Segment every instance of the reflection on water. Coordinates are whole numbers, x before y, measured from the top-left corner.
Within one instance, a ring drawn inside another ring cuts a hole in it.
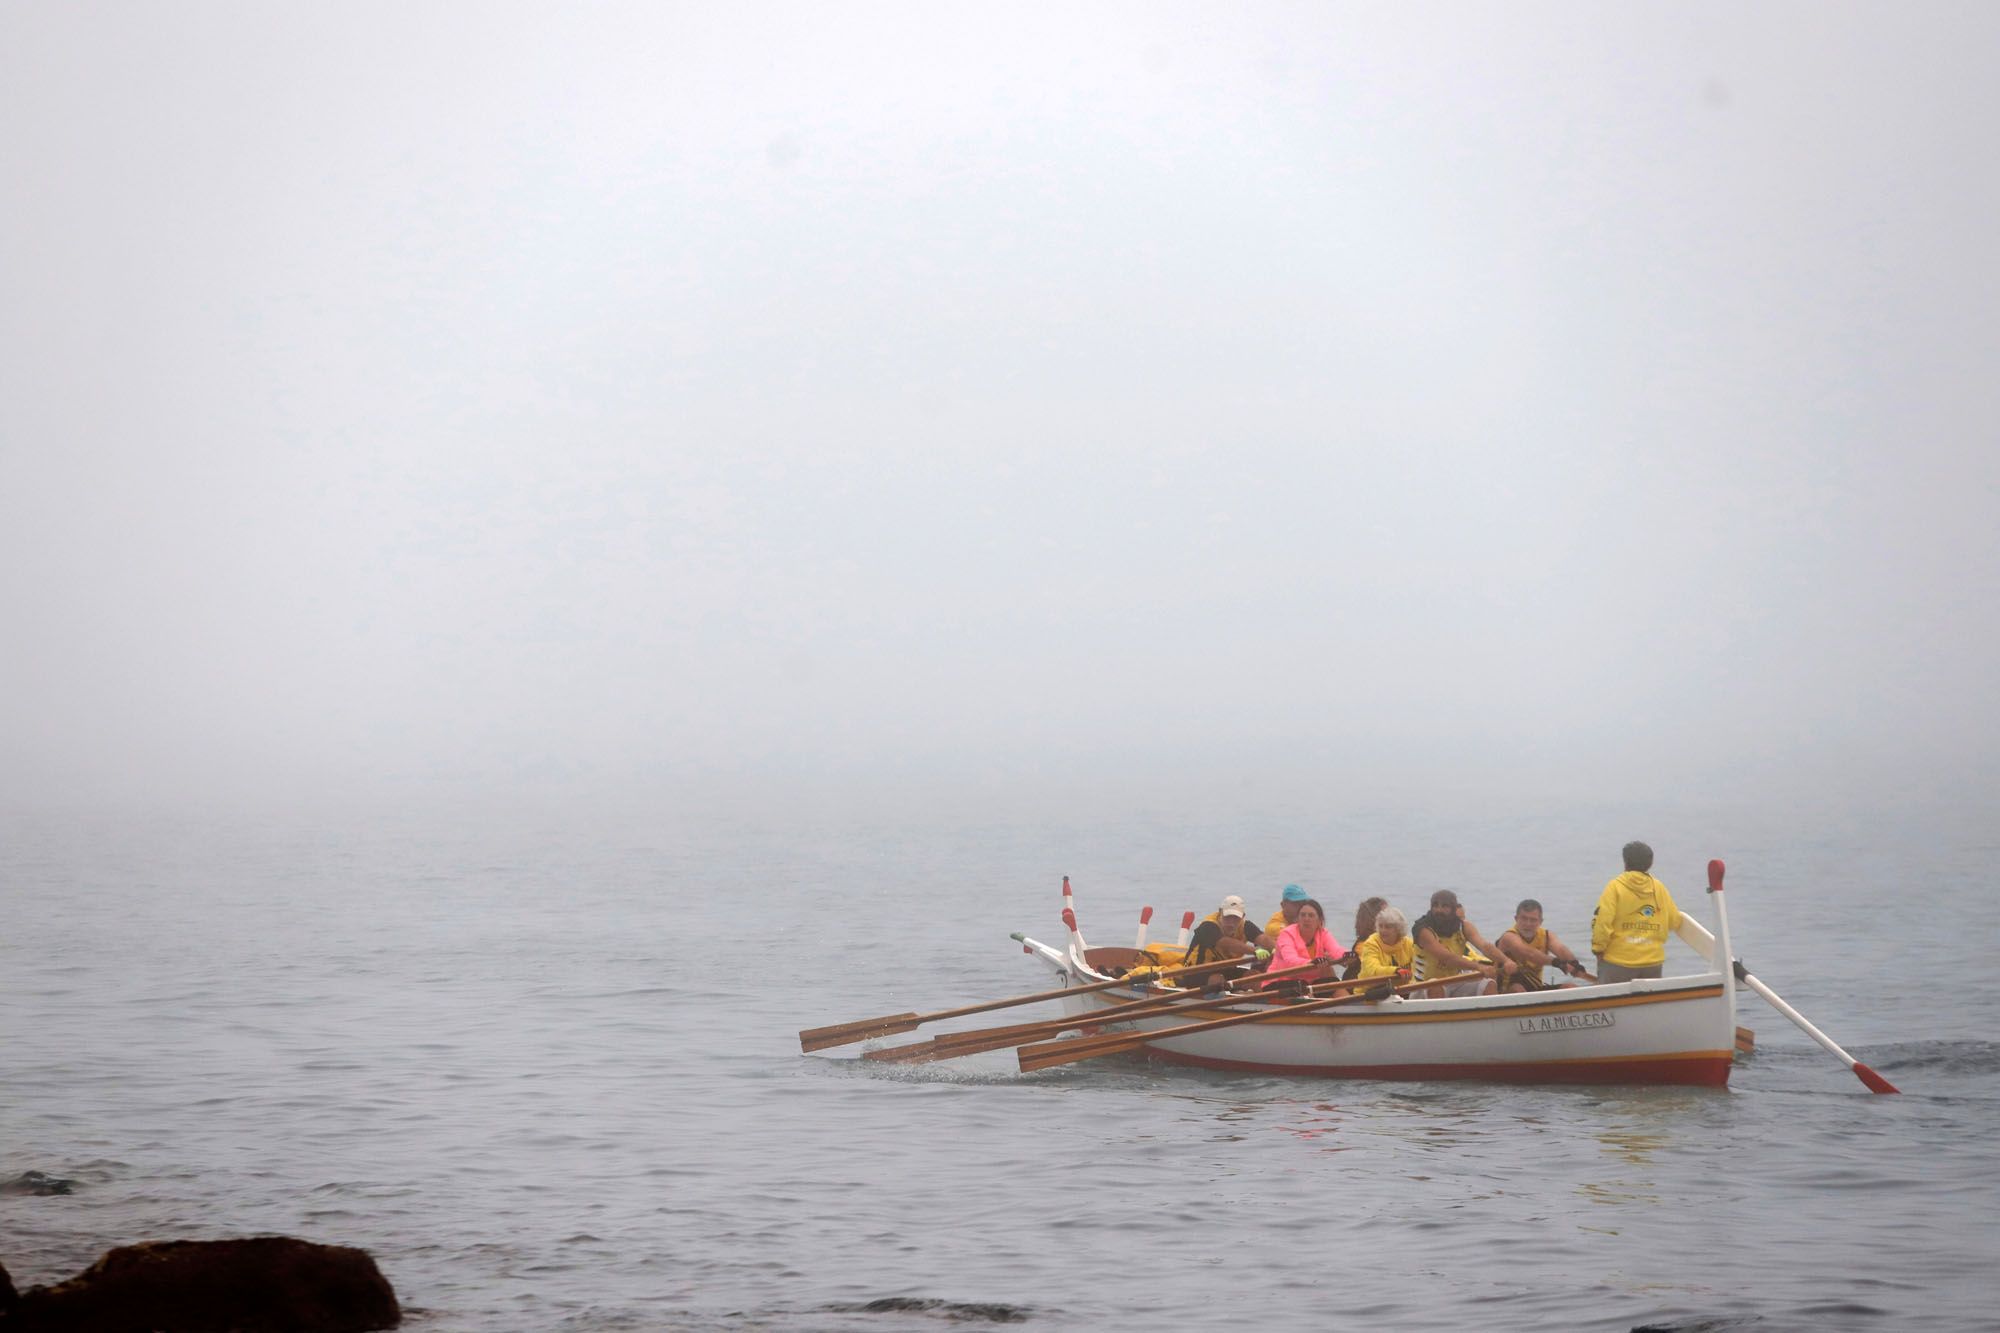
[[[1300,1140],[1326,1140],[1317,1144],[1322,1151],[1331,1152],[1345,1151],[1357,1145],[1350,1141],[1352,1135],[1342,1133],[1348,1128],[1347,1119],[1336,1106],[1324,1102],[1302,1106],[1295,1112],[1291,1122],[1278,1126],[1282,1132]]]
[[[1657,1154],[1670,1147],[1671,1137],[1657,1128],[1635,1128],[1624,1126],[1604,1126],[1592,1131],[1592,1137],[1599,1144],[1602,1156],[1626,1167],[1646,1168],[1638,1172],[1614,1172],[1580,1181],[1576,1193],[1588,1204],[1623,1208],[1660,1203],[1661,1199],[1652,1169]]]
[[[1660,1196],[1650,1188],[1651,1182],[1638,1182],[1619,1180],[1600,1179],[1581,1181],[1576,1188],[1577,1195],[1586,1203],[1611,1206],[1622,1208],[1642,1204],[1648,1205],[1660,1202]],[[1614,1228],[1609,1234],[1617,1234]]]
[[[1609,1154],[1635,1165],[1650,1165],[1654,1153],[1666,1145],[1667,1140],[1664,1135],[1654,1132],[1619,1130],[1599,1131],[1595,1136]]]

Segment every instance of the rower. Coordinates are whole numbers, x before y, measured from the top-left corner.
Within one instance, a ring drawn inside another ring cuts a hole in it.
[[[1295,922],[1280,933],[1273,950],[1270,970],[1276,972],[1316,963],[1320,965],[1316,972],[1308,975],[1311,980],[1329,979],[1335,975],[1334,968],[1348,952],[1324,927],[1324,909],[1314,900],[1308,898],[1300,902]],[[1263,982],[1266,987],[1280,984],[1276,979]]]
[[[1378,896],[1371,896],[1361,901],[1357,906],[1353,938],[1356,942],[1343,967],[1343,979],[1353,979],[1360,974],[1362,963],[1359,952],[1362,943],[1377,931],[1378,913],[1388,906],[1387,900]],[[1407,937],[1407,924],[1405,919],[1404,932]]]
[[[1372,932],[1358,944],[1352,957],[1359,966],[1355,975],[1365,978],[1379,976],[1393,978],[1398,981],[1408,980],[1414,961],[1414,946],[1408,935],[1407,918],[1402,911],[1385,904],[1374,914]]]
[[[1297,884],[1288,884],[1283,889],[1278,911],[1274,912],[1263,928],[1263,934],[1270,942],[1267,946],[1275,949],[1275,941],[1285,928],[1296,922],[1300,906],[1311,899],[1307,891]]]
[[[1513,924],[1495,940],[1498,951],[1519,965],[1519,970],[1512,974],[1506,988],[1509,992],[1551,989],[1545,970],[1551,966],[1570,976],[1586,976],[1585,970],[1569,947],[1544,926],[1542,905],[1534,899],[1524,899],[1517,907]]]
[[[1204,924],[1215,924],[1218,929],[1218,947],[1224,957],[1232,958],[1262,953],[1267,957],[1271,942],[1260,928],[1247,919],[1247,908],[1243,897],[1233,894],[1224,897],[1217,910],[1204,919]]]
[[[1413,970],[1415,980],[1421,981],[1462,972],[1469,973],[1467,980],[1442,987],[1442,995],[1454,997],[1494,993],[1493,978],[1504,964],[1496,964],[1491,957],[1499,952],[1466,918],[1454,891],[1442,888],[1431,895],[1429,912],[1416,920],[1412,928],[1415,951]]]

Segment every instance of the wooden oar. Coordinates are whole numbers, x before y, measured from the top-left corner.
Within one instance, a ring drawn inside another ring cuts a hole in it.
[[[925,1041],[863,1052],[863,1060],[899,1063],[923,1063],[1019,1045],[1076,1028],[1101,1026],[1166,1012],[1197,1011],[1241,1002],[1252,997],[1248,992],[1234,991],[1218,995],[1208,991],[1192,989],[1178,992],[1149,995],[1089,1013],[1027,1023],[944,1033]],[[1318,969],[1322,964],[1313,963],[1239,979],[1234,985],[1248,981],[1263,982],[1300,976]],[[1334,984],[1350,988],[1359,982],[1338,982]]]
[[[1546,982],[1542,970],[1527,966],[1513,970],[1512,975],[1518,979],[1535,978],[1527,986],[1527,990],[1533,994],[1565,988],[1563,982]],[[1562,976],[1575,978],[1584,984],[1592,986],[1600,984],[1598,977],[1586,971],[1571,973],[1558,968]]]
[[[1899,1090],[1881,1075],[1845,1051],[1788,1004],[1771,988],[1746,970],[1739,960],[1725,959],[1725,964],[1733,967],[1735,976],[1793,1022],[1810,1037],[1849,1067],[1871,1092],[1878,1094],[1899,1094]],[[1722,894],[1725,865],[1719,858],[1708,863],[1709,892],[1716,896],[1718,913],[1722,911]],[[1727,940],[1726,921],[1719,916],[1719,923]]]
[[[922,1024],[1056,998],[1197,973],[1207,973],[1240,967],[1244,959],[1231,959],[1154,972],[1142,977],[1117,979],[1077,986],[1071,986],[925,1014],[907,1013],[862,1020],[801,1031],[799,1035],[802,1051],[806,1052],[914,1030]]]
[[[1102,1026],[1144,1016],[1151,1010],[1200,1008],[1209,1006],[1185,1003],[1194,1000],[1234,1003],[1259,998],[1259,989],[1279,980],[1298,980],[1325,967],[1322,959],[1298,966],[1236,978],[1226,984],[1232,988],[1219,995],[1213,991],[1189,989],[1176,992],[1163,989],[1137,999],[1120,1002],[1095,1011],[1006,1028],[939,1033],[933,1040],[941,1047],[982,1044],[987,1037],[1032,1027],[1052,1029],[1052,1033],[1087,1026]],[[1338,980],[1313,988],[1318,990],[1355,988],[1363,982]],[[1006,1040],[1002,1045],[1021,1044]],[[1371,984],[1380,978],[1369,978]]]
[[[1205,990],[1192,989],[1164,994],[1153,994],[1109,1008],[1096,1015],[1069,1015],[1056,1019],[941,1034],[927,1040],[862,1052],[864,1060],[901,1063],[920,1063],[969,1055],[1048,1037],[1070,1029],[1160,1013],[1196,1010],[1241,1001],[1241,993],[1229,992],[1219,996]]]
[[[1104,1055],[1126,1052],[1158,1040],[1269,1019],[1288,1014],[1306,1013],[1342,1004],[1357,1003],[1370,998],[1363,993],[1346,993],[1289,1004],[1279,1004],[1269,1009],[1148,1032],[1045,1043],[1023,1046],[1017,1056],[1022,1073]],[[1401,994],[1450,984],[1465,978],[1454,975],[1398,985],[1392,993]],[[1377,984],[1384,978],[1370,977],[1367,982]]]
[[[1049,1038],[1068,1030],[1164,1014],[1197,1011],[1239,1003],[1246,997],[1233,991],[1219,996],[1204,990],[1188,990],[1171,997],[1153,997],[1091,1015],[1070,1015],[1059,1019],[948,1034],[899,1046],[885,1047],[863,1052],[864,1060],[897,1063],[922,1063],[957,1058]]]

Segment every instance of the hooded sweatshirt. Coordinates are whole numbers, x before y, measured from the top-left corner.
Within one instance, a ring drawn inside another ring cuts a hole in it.
[[[1665,885],[1646,872],[1628,871],[1608,881],[1598,903],[1592,922],[1592,951],[1608,963],[1628,968],[1645,968],[1664,962],[1666,936],[1678,926],[1681,916]]]

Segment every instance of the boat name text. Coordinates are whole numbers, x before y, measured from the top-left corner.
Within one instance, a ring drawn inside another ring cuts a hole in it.
[[[1614,1016],[1608,1011],[1587,1011],[1587,1012],[1524,1017],[1518,1019],[1519,1033],[1530,1034],[1592,1028],[1606,1028],[1614,1026]]]

